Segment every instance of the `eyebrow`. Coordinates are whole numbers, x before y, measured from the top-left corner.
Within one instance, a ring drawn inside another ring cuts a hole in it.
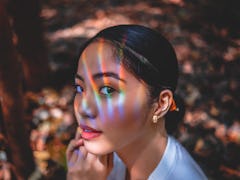
[[[75,74],[75,78],[80,80],[84,82],[84,80],[79,74]]]
[[[120,78],[118,74],[111,72],[105,72],[101,73],[97,73],[93,75],[93,79],[100,79],[104,77],[111,77],[115,79],[119,80],[125,83],[127,82],[123,79],[121,78]],[[84,78],[78,74],[77,75],[76,73],[75,78],[79,79],[84,82]]]

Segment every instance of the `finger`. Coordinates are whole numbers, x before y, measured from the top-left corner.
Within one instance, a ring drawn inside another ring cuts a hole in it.
[[[79,147],[84,145],[84,143],[83,139],[79,139],[75,141],[75,148],[79,148]]]
[[[76,131],[75,138],[76,140],[81,139],[81,136],[82,130],[79,126]]]
[[[85,149],[84,151],[85,147],[83,145],[83,140],[77,141],[78,140],[72,140],[72,141],[69,146],[70,146],[68,150],[67,151],[67,155],[68,167],[70,167],[77,164],[80,165],[83,163],[86,155],[84,155],[88,153],[87,152]],[[81,142],[80,146],[78,146],[78,143],[81,141],[82,143]]]
[[[74,148],[74,140],[71,140],[67,147],[66,154],[67,159],[70,159],[72,153],[74,149],[73,146]]]
[[[68,154],[74,150],[74,148],[75,140],[71,140],[68,145],[67,147],[66,154]]]
[[[79,147],[79,153],[80,153],[78,157],[78,161],[83,161],[81,160],[86,159],[88,152],[84,146],[85,145],[83,145]]]
[[[73,151],[77,149],[81,146],[83,145],[83,140],[81,139],[79,140],[71,140],[67,148],[66,153],[67,157],[70,157]]]
[[[71,167],[72,166],[77,162],[79,154],[79,149],[78,151],[77,149],[73,151],[70,156],[67,157],[68,167]]]

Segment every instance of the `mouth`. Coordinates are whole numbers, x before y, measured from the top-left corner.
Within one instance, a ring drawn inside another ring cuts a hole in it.
[[[102,133],[103,132],[98,130],[85,125],[80,125],[80,127],[82,130],[82,131],[81,135],[84,140],[90,140],[95,138],[101,135]]]

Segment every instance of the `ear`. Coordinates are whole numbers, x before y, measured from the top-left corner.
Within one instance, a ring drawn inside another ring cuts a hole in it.
[[[164,90],[160,92],[162,93],[160,93],[158,101],[155,103],[157,103],[157,107],[154,113],[154,115],[155,115],[159,118],[163,117],[168,111],[171,106],[173,99],[173,95],[171,91],[167,89]]]

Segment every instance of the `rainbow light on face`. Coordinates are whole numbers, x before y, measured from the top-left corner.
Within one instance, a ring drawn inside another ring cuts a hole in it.
[[[88,77],[88,81],[89,80],[91,85],[93,89],[95,101],[97,105],[98,109],[101,109],[98,107],[101,107],[101,101],[100,97],[98,93],[98,89],[96,84],[93,79],[86,63],[86,55],[84,51],[82,55],[82,60],[84,72],[85,76]],[[82,106],[86,112],[89,112],[89,110],[86,99],[83,99],[82,102]],[[101,113],[100,111],[99,113]]]
[[[100,118],[103,122],[106,118],[103,116],[107,115],[110,119],[114,120],[114,111],[117,110],[120,117],[120,119],[124,120],[125,112],[126,109],[124,109],[125,105],[124,105],[126,98],[124,83],[120,81],[118,81],[118,87],[120,91],[118,95],[118,100],[114,102],[112,98],[110,97],[106,97],[107,107],[107,113],[109,114],[104,114],[103,110],[104,110],[102,102],[102,97],[101,97],[99,92],[99,88],[95,82],[90,71],[90,67],[88,67],[87,63],[86,54],[84,51],[82,54],[82,60],[84,72],[85,77],[88,77],[88,79],[93,90],[94,94],[95,101],[97,106],[98,112],[101,118]],[[97,49],[97,61],[99,69],[99,72],[106,72],[108,68],[107,67],[107,63],[103,56],[104,45],[106,45],[106,42],[104,40],[100,40]],[[123,51],[122,48],[124,47],[124,43],[121,43],[121,48],[117,49],[118,51],[115,58],[119,58],[116,61],[118,74],[121,79],[125,79],[125,75],[124,74],[125,68],[121,61],[124,57]],[[136,91],[135,95],[136,95],[133,109],[136,114],[139,114],[139,109],[141,105],[141,100],[144,96],[144,86],[141,86],[134,91]],[[85,111],[91,113],[89,108],[88,107],[87,100],[83,98],[82,102],[82,106]],[[103,76],[102,80],[104,85],[109,85],[110,83],[108,78],[104,76]],[[117,103],[117,107],[115,106],[114,105],[114,103]],[[118,109],[113,108],[115,107]]]
[[[140,87],[136,89],[136,96],[135,100],[134,107],[133,107],[136,114],[139,114],[139,110],[141,105],[140,100],[142,100],[143,97],[144,99],[145,94],[144,90],[144,86],[138,86]],[[125,35],[120,43],[119,42],[115,42],[120,45],[120,50],[119,48],[118,54],[120,59],[120,63],[121,61],[124,57],[123,49],[125,48],[127,49],[136,56],[138,57],[138,54],[130,48],[127,45],[126,47],[127,36]],[[122,101],[118,103],[120,103],[124,102],[125,98],[124,94],[119,100],[120,101]],[[119,109],[120,114],[123,116],[124,116],[124,114],[123,110]],[[120,69],[119,70],[120,75],[121,73],[121,69],[122,71],[123,67],[122,65]]]
[[[124,85],[119,81],[119,89],[121,90],[120,95],[118,101],[118,110],[121,118],[125,117],[124,116],[124,110],[122,105],[124,102],[125,98],[125,94],[123,90],[124,89]],[[118,67],[118,71],[120,78],[123,78],[124,77],[123,73],[123,69],[124,67],[120,65],[121,63],[121,61],[123,57],[123,53],[122,49],[119,49],[118,53],[118,57],[116,58],[120,58],[118,60],[118,62],[120,62]]]
[[[139,102],[139,101],[143,99],[144,91],[144,86],[139,86],[136,92],[136,99],[135,103],[134,108],[135,113],[138,114],[139,113],[139,109],[141,105]]]
[[[105,44],[103,39],[100,39],[97,51],[98,53],[98,57],[97,57],[99,68],[99,72],[106,72],[106,66],[104,66],[104,62],[103,62],[104,60],[102,54],[103,54],[102,51],[103,53],[104,44]],[[113,109],[112,100],[111,98],[107,98],[107,102],[108,116],[110,116],[112,119],[113,115]],[[108,85],[109,83],[108,78],[103,76],[103,83],[104,85]],[[99,111],[101,111],[100,107],[99,106]],[[103,117],[102,119],[104,119]]]
[[[118,109],[121,119],[122,118],[124,117],[124,110],[122,104],[124,103],[125,97],[125,93],[124,92],[120,92],[120,95],[118,101],[118,106],[119,104]]]

